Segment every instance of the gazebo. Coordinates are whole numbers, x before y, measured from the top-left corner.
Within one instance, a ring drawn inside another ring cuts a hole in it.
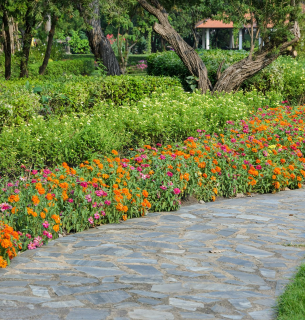
[[[234,26],[233,22],[227,23],[222,22],[224,21],[213,20],[209,18],[201,21],[196,24],[194,28],[201,29],[202,29],[202,48],[208,50],[210,49],[210,30],[213,29],[229,29],[230,31],[230,41],[229,48],[233,50],[234,44],[234,39],[233,30]],[[239,50],[242,50],[243,29],[239,29]],[[261,39],[259,36],[259,44],[261,44]],[[271,24],[270,27],[272,27]]]

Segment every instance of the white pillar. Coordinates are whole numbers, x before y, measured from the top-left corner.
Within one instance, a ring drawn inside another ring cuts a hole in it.
[[[206,33],[205,29],[202,29],[202,49],[206,49],[206,36],[205,38]]]
[[[239,50],[242,50],[242,29],[240,29],[239,32]]]
[[[206,30],[206,50],[209,50],[210,48],[210,30],[208,27]]]
[[[232,49],[234,48],[234,36],[233,31],[234,30],[230,29],[230,41],[229,48]]]

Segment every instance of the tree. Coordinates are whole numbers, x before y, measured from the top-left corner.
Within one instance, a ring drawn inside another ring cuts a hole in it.
[[[121,75],[122,73],[118,61],[112,48],[110,43],[107,38],[104,34],[101,27],[100,8],[99,0],[94,0],[88,4],[88,3],[81,2],[78,6],[79,11],[85,22],[88,28],[86,32],[92,52],[97,60],[103,63],[107,70],[108,75]]]
[[[299,5],[300,1],[296,0],[289,2],[286,0],[274,0],[266,1],[262,4],[262,0],[242,0],[218,1],[206,0],[206,6],[217,6],[220,13],[214,18],[220,20],[231,20],[241,26],[244,25],[249,26],[251,39],[251,47],[248,57],[234,64],[225,70],[222,74],[218,72],[219,78],[213,89],[207,75],[207,69],[195,50],[188,45],[170,24],[166,9],[170,9],[174,5],[180,6],[184,1],[166,0],[137,0],[143,8],[156,17],[159,23],[155,23],[153,29],[164,39],[169,42],[192,75],[198,79],[198,86],[203,94],[209,89],[214,92],[219,91],[224,91],[229,92],[238,89],[243,81],[251,77],[274,61],[277,57],[286,53],[288,47],[295,45],[300,40],[300,31],[298,23],[298,19],[300,19],[300,10]],[[258,29],[262,37],[263,43],[257,50],[254,50],[254,26]],[[190,0],[189,5],[197,5],[202,1]]]
[[[2,38],[3,46],[5,57],[5,78],[6,80],[10,79],[11,75],[11,57],[12,53],[11,46],[11,35],[9,31],[9,18],[7,8],[7,3],[0,3],[0,14],[2,11],[2,18],[4,30],[3,29]]]

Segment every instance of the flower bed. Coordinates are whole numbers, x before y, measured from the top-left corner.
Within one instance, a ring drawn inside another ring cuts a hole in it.
[[[189,195],[195,196],[198,200],[215,201],[217,195],[228,197],[241,193],[261,193],[274,192],[288,188],[293,189],[301,187],[305,176],[305,159],[303,155],[305,147],[305,107],[281,106],[277,108],[261,109],[249,119],[236,122],[228,121],[223,133],[206,134],[204,130],[197,129],[198,137],[190,137],[182,144],[162,146],[158,144],[154,147],[147,145],[140,149],[132,150],[129,158],[120,157],[117,151],[113,150],[113,156],[82,163],[78,168],[69,167],[66,163],[52,170],[29,170],[24,167],[24,174],[16,181],[3,183],[0,195],[2,220],[21,233],[24,248],[33,249],[50,239],[58,237],[59,232],[78,232],[103,223],[114,223],[134,217],[145,215],[149,211],[174,211],[181,205],[181,200]]]

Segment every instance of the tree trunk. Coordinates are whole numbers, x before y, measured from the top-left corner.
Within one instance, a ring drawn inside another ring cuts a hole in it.
[[[274,45],[266,44],[263,48],[263,50],[253,54],[253,59],[251,55],[250,56],[234,64],[229,67],[224,71],[215,85],[213,92],[220,91],[230,92],[238,89],[243,82],[253,76],[260,71],[266,67],[279,57],[287,52],[287,48],[292,45],[299,41],[300,37],[300,30],[297,22],[295,22],[293,27],[291,31],[295,38],[282,44],[275,52]]]
[[[170,24],[168,20],[168,15],[164,8],[160,4],[157,0],[151,0],[152,6],[147,1],[143,0],[138,0],[142,7],[157,18],[160,23],[155,23],[153,29],[166,41],[172,46],[177,54],[194,77],[198,78],[198,87],[201,91],[203,93],[212,88],[207,74],[207,70],[202,60],[193,48],[186,43],[183,39],[173,28]]]
[[[44,74],[48,64],[51,53],[52,45],[55,32],[56,25],[58,20],[58,17],[54,16],[52,16],[51,21],[51,27],[49,31],[48,38],[47,46],[45,56],[42,64],[39,69],[39,74],[42,75]]]
[[[32,32],[36,22],[34,15],[32,11],[32,7],[30,6],[29,6],[26,13],[25,18],[25,28],[23,40],[23,45],[21,61],[20,66],[20,78],[24,77],[28,77],[28,63],[31,45],[32,39]]]
[[[78,7],[80,13],[86,23],[93,28],[86,32],[93,55],[94,54],[96,61],[101,61],[106,68],[109,75],[121,75],[122,73],[117,59],[109,41],[105,36],[103,32],[101,27],[101,23],[99,11],[99,0],[95,0],[90,4],[93,9],[93,15],[90,17],[88,17],[83,7],[81,6]]]
[[[194,43],[193,47],[195,50],[198,49],[199,40],[198,35],[195,28],[192,28],[193,35],[194,39]]]
[[[11,37],[9,27],[9,19],[7,13],[7,11],[3,11],[3,15],[4,35],[4,40],[3,44],[5,57],[5,78],[6,80],[10,79],[11,75]]]

